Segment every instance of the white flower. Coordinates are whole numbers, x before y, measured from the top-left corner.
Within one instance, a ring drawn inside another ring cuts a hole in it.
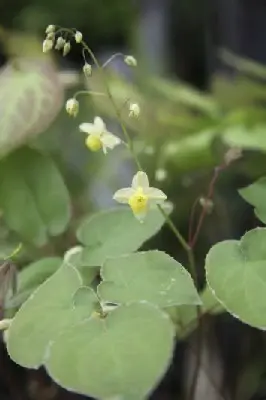
[[[71,116],[76,117],[78,113],[79,109],[79,104],[77,100],[73,98],[67,100],[65,108],[66,108],[67,113]]]
[[[137,219],[141,221],[145,218],[146,214],[150,207],[156,204],[160,204],[164,202],[168,197],[160,190],[149,186],[149,182],[148,177],[146,173],[142,171],[138,171],[133,178],[131,187],[121,189],[116,192],[113,197],[117,202],[121,203],[125,203],[129,205]]]
[[[130,103],[129,108],[129,117],[138,118],[140,113],[140,108],[138,104],[136,103]]]
[[[55,47],[56,50],[60,50],[63,49],[64,46],[66,42],[64,38],[60,36],[59,38],[58,36]]]
[[[70,52],[71,48],[70,42],[66,42],[64,45],[63,50],[63,56],[65,56]]]
[[[93,151],[97,151],[101,149],[103,150],[104,154],[106,154],[108,149],[112,149],[121,143],[121,139],[114,135],[108,131],[104,122],[100,117],[95,117],[95,118],[93,123],[82,123],[79,127],[80,131],[87,133],[86,145],[89,149]]]
[[[129,55],[127,56],[125,56],[124,61],[127,65],[134,67],[138,66],[137,65],[137,61],[133,56]]]
[[[45,32],[47,33],[45,34],[54,33],[55,29],[55,25],[48,25]]]
[[[88,63],[86,62],[83,67],[83,71],[85,76],[88,77],[90,77],[92,74],[92,66]]]
[[[53,40],[49,39],[45,39],[43,42],[43,52],[46,53],[50,51],[53,47],[53,42],[54,44]]]
[[[75,39],[76,43],[81,43],[83,38],[83,36],[81,32],[80,31],[76,31],[75,35]]]

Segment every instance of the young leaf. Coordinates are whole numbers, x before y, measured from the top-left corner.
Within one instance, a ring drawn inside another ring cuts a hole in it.
[[[152,389],[156,386],[168,367],[171,360],[174,342],[174,330],[170,319],[160,310],[149,304],[132,303],[126,306],[120,306],[103,319],[95,318],[88,319],[63,332],[51,345],[45,365],[48,372],[54,380],[67,389],[99,399],[120,399],[135,400],[145,398]]]
[[[0,143],[0,156],[2,157],[21,145],[47,128],[53,120],[61,108],[63,99],[63,89],[53,65],[50,61],[31,58],[23,59],[21,57],[16,59],[13,64],[8,64],[0,70],[0,85],[1,89],[0,96],[0,118],[1,122]]]
[[[60,332],[70,325],[78,322],[89,316],[94,308],[94,303],[98,301],[92,290],[88,288],[87,307],[84,307],[84,295],[76,304],[75,295],[82,285],[81,278],[77,270],[68,265],[63,265],[60,269],[40,286],[21,307],[15,316],[8,331],[7,350],[12,360],[23,366],[29,368],[38,368],[42,365],[44,356],[49,342]],[[81,306],[78,307],[81,299]]]
[[[240,195],[249,203],[255,207],[255,214],[262,222],[266,224],[266,177],[262,177],[254,183],[245,188],[239,190]]]
[[[190,275],[183,266],[165,253],[160,251],[148,251],[122,256],[118,258],[108,259],[104,264],[101,270],[101,274],[103,281],[98,287],[98,293],[101,299],[107,302],[119,304],[125,304],[136,301],[146,301],[161,307],[167,307],[175,305],[194,305],[201,304],[201,302]]]
[[[65,230],[70,218],[70,199],[67,189],[59,172],[53,161],[48,157],[36,151],[27,148],[23,148],[13,153],[2,161],[0,165],[0,206],[4,217],[10,229],[14,230],[26,240],[31,242],[37,246],[42,246],[48,241],[48,235],[54,236],[60,234]]]
[[[265,295],[266,287],[266,228],[257,228],[244,235],[240,241],[233,240],[229,240],[219,243],[212,247],[206,258],[206,271],[208,284],[214,295],[229,312],[242,321],[257,328],[266,329],[266,299]]]
[[[130,209],[122,208],[114,209],[98,213],[87,219],[82,223],[77,232],[77,239],[86,246],[82,256],[87,266],[101,266],[106,259],[112,257],[117,257],[124,254],[136,251],[142,244],[157,233],[161,228],[165,221],[163,216],[158,209],[151,210],[148,214],[144,222],[140,223],[134,216]],[[169,212],[169,207],[165,210]]]

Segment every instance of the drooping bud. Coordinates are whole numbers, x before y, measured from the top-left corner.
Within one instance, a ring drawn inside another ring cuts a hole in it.
[[[129,117],[136,118],[138,118],[140,113],[140,108],[138,104],[136,103],[131,103],[129,107]]]
[[[79,111],[79,102],[74,98],[72,98],[67,100],[65,107],[68,114],[73,117],[76,117]]]
[[[43,52],[46,53],[50,51],[53,47],[54,41],[50,39],[45,39],[43,42]]]
[[[45,32],[47,34],[54,33],[55,31],[55,27],[56,29],[55,25],[48,25]]]
[[[76,31],[75,35],[75,39],[76,43],[81,43],[83,38],[83,36],[81,32],[80,31]]]
[[[88,77],[90,77],[92,74],[92,66],[88,63],[86,62],[83,67],[83,71],[85,76]]]
[[[61,50],[62,50],[66,42],[64,38],[60,36],[61,37],[58,37],[55,45],[55,49],[60,51]]]
[[[63,56],[65,56],[70,52],[71,48],[70,42],[66,42],[63,47]]]
[[[124,61],[126,64],[132,67],[136,67],[137,65],[137,61],[133,56],[129,55],[127,56],[125,56]]]

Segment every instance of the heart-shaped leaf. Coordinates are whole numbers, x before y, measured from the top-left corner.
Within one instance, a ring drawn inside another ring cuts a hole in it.
[[[49,60],[29,58],[17,58],[13,64],[8,64],[0,70],[0,118],[1,122],[0,141],[0,157],[5,155],[14,149],[20,146],[31,138],[44,131],[50,124],[58,113],[62,105],[63,97],[63,89],[54,66]]]
[[[91,318],[74,326],[62,333],[51,345],[45,365],[50,376],[63,387],[99,399],[117,399],[138,400],[146,397],[149,392],[154,388],[167,369],[172,355],[174,340],[174,330],[171,321],[162,311],[147,303],[135,303],[125,306],[120,306],[103,319],[97,318]]]
[[[266,228],[257,228],[244,235],[240,241],[230,240],[219,243],[212,247],[206,258],[206,271],[208,284],[214,295],[231,314],[248,324],[257,328],[266,329],[266,299],[265,295],[266,289]]]
[[[201,304],[201,302],[190,275],[182,265],[163,252],[159,251],[148,251],[131,254],[107,260],[101,270],[101,274],[103,281],[98,287],[98,294],[104,301],[119,304],[126,304],[131,302],[144,300],[161,307],[167,307],[175,305],[191,304],[196,305]]]
[[[84,291],[81,297],[79,291],[82,285],[82,281],[80,276],[76,269],[68,265],[63,264],[61,268],[38,288],[21,307],[15,316],[8,331],[7,349],[10,356],[15,362],[25,367],[32,368],[37,368],[41,366],[45,355],[48,343],[59,333],[67,327],[82,320],[90,315],[93,309],[97,299],[93,291],[88,288],[87,295],[87,304],[84,308]],[[77,292],[78,298],[74,299]]]
[[[42,246],[48,241],[48,235],[55,236],[63,232],[70,220],[70,197],[61,175],[51,158],[31,149],[25,148],[18,150],[0,162],[0,206],[8,226],[13,230],[20,234],[22,238],[33,243],[37,246]]]
[[[255,215],[264,223],[266,223],[266,177],[262,177],[254,183],[243,189],[239,190],[240,195],[249,203],[255,207]]]
[[[77,232],[78,240],[86,246],[82,255],[83,259],[87,266],[101,266],[107,258],[120,256],[120,255],[136,251],[142,244],[157,233],[165,222],[165,218],[158,209],[151,210],[148,214],[144,222],[140,223],[129,209],[121,207],[121,208],[114,209],[98,213],[88,218],[82,223]],[[165,211],[170,212],[170,208],[168,206]]]

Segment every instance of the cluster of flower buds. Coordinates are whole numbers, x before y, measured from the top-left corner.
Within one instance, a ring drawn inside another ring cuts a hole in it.
[[[53,49],[54,48],[59,51],[63,50],[62,51],[64,57],[65,56],[70,52],[71,48],[71,46],[70,41],[68,41],[61,36],[56,37],[56,26],[54,25],[49,25],[46,29],[46,37],[44,41],[43,42],[43,52],[46,53]],[[76,43],[81,43],[83,38],[82,32],[76,31],[74,36]]]

